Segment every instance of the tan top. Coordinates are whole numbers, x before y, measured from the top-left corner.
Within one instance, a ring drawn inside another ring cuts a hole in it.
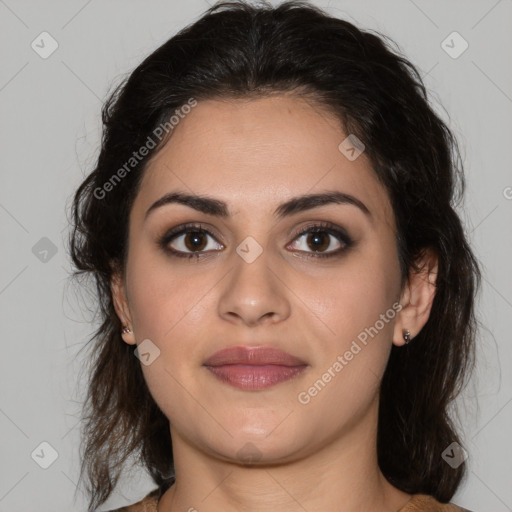
[[[420,494],[414,494],[408,503],[397,512],[471,512],[452,503],[444,504],[439,502],[431,496]],[[132,505],[113,510],[110,512],[157,512],[159,489],[157,489],[148,494],[144,499]]]

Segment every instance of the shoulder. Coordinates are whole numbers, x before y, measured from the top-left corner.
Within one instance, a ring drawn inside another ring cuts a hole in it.
[[[107,512],[157,512],[157,506],[161,490],[157,488],[144,497],[142,500],[134,504],[120,508],[109,511]]]
[[[397,512],[472,512],[468,510],[451,503],[441,503],[431,496],[423,494],[415,494],[407,504]]]

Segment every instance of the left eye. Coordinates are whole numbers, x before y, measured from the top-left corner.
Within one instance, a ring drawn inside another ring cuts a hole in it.
[[[322,253],[327,252],[335,252],[343,246],[340,242],[339,236],[324,229],[321,230],[317,229],[310,229],[298,236],[292,244],[293,249],[306,252],[310,249],[313,252],[318,252]]]

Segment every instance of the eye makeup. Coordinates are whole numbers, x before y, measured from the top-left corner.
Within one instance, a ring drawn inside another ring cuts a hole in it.
[[[202,244],[201,239],[205,237],[210,237],[220,245],[215,236],[210,230],[200,223],[187,223],[175,227],[167,231],[163,236],[158,239],[158,246],[167,254],[172,257],[184,258],[189,259],[194,258],[199,259],[208,256],[213,252],[219,252],[223,249],[209,250],[205,251],[203,247],[208,246],[208,242]],[[291,250],[305,257],[322,258],[330,258],[340,256],[354,245],[353,239],[349,236],[346,230],[330,222],[314,222],[302,228],[292,236],[294,237],[291,243],[288,247],[304,235],[308,235],[305,242],[310,244],[312,239],[317,245],[319,240],[324,241],[326,236],[337,241],[340,246],[336,249],[325,252],[315,251]],[[185,250],[176,248],[171,246],[178,238],[185,235],[184,239],[181,243]],[[200,250],[194,251],[194,247],[184,243],[184,241],[191,242]],[[332,244],[328,241],[327,248]],[[187,239],[186,237],[192,235],[192,237]],[[320,243],[321,247],[326,245]]]

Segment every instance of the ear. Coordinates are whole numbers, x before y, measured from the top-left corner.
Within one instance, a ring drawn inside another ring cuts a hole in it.
[[[438,270],[438,259],[436,251],[432,248],[425,248],[417,262],[419,270],[410,269],[409,279],[401,293],[400,302],[402,308],[398,314],[394,327],[393,342],[396,346],[401,346],[405,344],[402,330],[406,329],[410,331],[411,339],[415,337],[421,330],[428,320],[435,295]]]
[[[116,270],[112,275],[110,283],[114,307],[118,317],[123,327],[128,327],[131,332],[122,332],[121,335],[125,342],[132,345],[136,343],[133,328],[132,320],[127,299],[124,281],[121,271]]]

